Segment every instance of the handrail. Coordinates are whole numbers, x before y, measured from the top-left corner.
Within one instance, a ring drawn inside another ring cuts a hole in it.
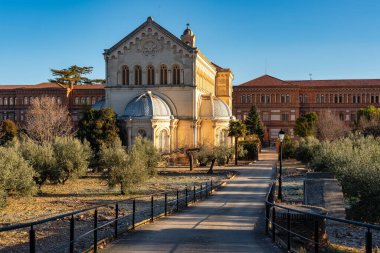
[[[367,232],[365,234],[365,253],[371,253],[373,248],[372,241],[372,233],[371,229],[375,230],[380,231],[380,226],[346,219],[333,217],[326,215],[322,215],[314,213],[299,210],[281,205],[275,203],[274,197],[274,193],[276,181],[272,181],[270,185],[269,190],[266,196],[265,203],[266,208],[265,211],[266,234],[269,235],[269,226],[271,223],[271,229],[272,241],[276,243],[276,229],[284,230],[287,234],[287,248],[288,252],[291,252],[291,239],[292,235],[296,236],[314,244],[314,252],[317,253],[319,252],[319,248],[322,244],[319,239],[320,225],[320,221],[330,220],[338,222],[357,226],[367,228]],[[311,239],[303,236],[291,229],[291,219],[290,212],[303,214],[308,216],[314,218],[314,229],[313,238]],[[276,222],[276,207],[280,209],[286,210],[286,223],[287,227],[285,227]],[[270,202],[270,198],[274,200]]]
[[[355,221],[342,218],[331,217],[331,216],[326,215],[322,215],[308,212],[295,209],[288,207],[283,206],[269,201],[268,198],[272,189],[273,185],[274,187],[274,182],[272,182],[270,188],[270,190],[267,195],[266,199],[266,203],[271,206],[275,206],[280,208],[283,209],[299,213],[313,216],[319,218],[331,220],[349,224],[354,225],[360,226],[373,229],[378,230],[380,231],[380,226],[372,224]]]
[[[63,218],[70,217],[70,237],[69,244],[70,252],[74,252],[74,244],[80,239],[94,232],[93,250],[96,252],[98,242],[98,230],[114,223],[114,237],[117,238],[118,232],[118,221],[124,218],[132,216],[132,228],[128,227],[127,229],[133,229],[140,223],[136,223],[136,214],[142,213],[146,213],[150,210],[149,220],[152,222],[156,218],[174,211],[178,211],[184,207],[187,207],[191,200],[196,201],[196,194],[200,194],[200,200],[209,196],[213,190],[218,188],[226,181],[222,179],[217,184],[213,184],[213,180],[193,184],[194,188],[194,195],[191,194],[191,189],[188,184],[183,188],[167,191],[162,191],[149,195],[144,195],[111,202],[94,206],[71,212],[58,215],[40,220],[1,227],[0,232],[4,232],[24,228],[29,228],[29,252],[34,253],[36,250],[36,230],[34,226],[52,221],[58,220]],[[94,210],[94,217],[91,219],[94,223],[94,227],[88,231],[74,237],[74,229],[75,225],[74,216],[81,213],[87,212]],[[104,224],[98,226],[98,209],[107,206],[114,206],[115,213],[115,217]],[[119,204],[129,202],[127,201],[132,201],[132,212],[125,215],[119,216]],[[151,206],[140,210],[136,211],[136,199],[148,198],[146,197],[150,197]],[[162,205],[154,204],[155,196],[161,196],[160,201],[163,201],[165,211],[158,214],[154,214],[154,210]],[[176,195],[175,199],[168,201],[168,194]],[[176,203],[174,207],[169,207],[169,211],[167,207],[173,203]],[[145,222],[146,217],[139,217]],[[196,186],[200,186],[196,192]],[[178,194],[182,191],[181,196]],[[203,196],[203,192],[206,194]]]

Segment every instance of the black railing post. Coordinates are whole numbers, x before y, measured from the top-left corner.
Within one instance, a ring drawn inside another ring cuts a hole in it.
[[[114,237],[117,238],[118,236],[118,224],[119,210],[119,206],[117,202],[115,205],[115,224]]]
[[[152,194],[151,199],[151,222],[155,221],[154,220],[154,198]]]
[[[202,193],[203,190],[202,186],[202,182],[200,185],[200,200],[202,200]]]
[[[185,193],[185,206],[188,207],[188,190],[186,186]]]
[[[366,233],[366,253],[372,253],[372,234],[369,228],[368,229]]]
[[[194,183],[193,192],[193,203],[197,202],[196,201],[196,187]]]
[[[97,231],[98,223],[98,213],[97,209],[95,209],[94,216],[94,235],[93,248],[93,252],[95,253],[97,252],[97,248],[98,234],[98,229]]]
[[[165,198],[164,209],[164,213],[166,217],[167,215],[167,193],[165,193]]]
[[[212,194],[213,188],[213,183],[212,178],[210,184],[211,184],[210,191],[210,196]]]
[[[314,252],[317,253],[319,252],[319,223],[318,219],[315,219],[314,226]]]
[[[36,251],[36,247],[35,249],[36,244],[35,231],[33,226],[32,224],[29,232],[29,245],[30,253],[35,253]]]
[[[272,209],[272,241],[275,242],[275,230],[276,226],[275,221],[276,223],[275,215],[276,211],[275,213],[275,206],[273,206]]]
[[[265,213],[266,219],[266,233],[268,236],[269,232],[269,217],[270,217],[269,213],[270,211],[270,207],[268,203],[264,204],[266,205],[266,209]]]
[[[205,198],[209,197],[208,196],[208,192],[207,194],[208,189],[207,180],[205,183]]]
[[[70,221],[70,253],[73,253],[74,251],[74,230],[75,232],[74,228],[75,224],[74,215],[72,215]]]
[[[133,199],[132,215],[132,229],[135,229],[135,219],[136,205],[136,201],[137,200]]]
[[[176,196],[176,210],[178,213],[179,209],[179,192],[177,189]]]
[[[287,248],[288,252],[291,252],[291,237],[290,228],[291,230],[290,223],[290,218],[291,218],[289,210],[288,209],[287,216]]]

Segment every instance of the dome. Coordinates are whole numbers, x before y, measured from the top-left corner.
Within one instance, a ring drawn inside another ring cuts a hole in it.
[[[200,117],[203,119],[227,119],[229,120],[233,118],[231,110],[227,104],[218,98],[213,96],[202,96],[201,102],[200,113]]]
[[[190,28],[186,28],[183,33],[183,35],[188,35],[193,36],[194,34]]]
[[[146,119],[153,119],[151,118],[160,119],[170,119],[171,115],[171,111],[167,103],[161,98],[152,94],[149,90],[143,94],[136,97],[129,102],[125,108],[123,118]]]
[[[92,109],[99,110],[104,109],[105,107],[105,100],[103,97],[102,99],[96,102],[92,107]]]

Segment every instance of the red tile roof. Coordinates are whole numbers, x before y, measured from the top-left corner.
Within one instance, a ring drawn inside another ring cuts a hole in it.
[[[0,85],[0,90],[3,89],[36,89],[55,88],[61,89],[65,88],[60,85],[55,83],[39,83],[41,84],[29,85]],[[104,87],[104,85],[96,84],[92,85],[76,85],[75,84],[74,89],[103,89]]]
[[[282,86],[286,85],[290,87],[295,86],[290,83],[277,78],[273,77],[269,75],[264,75],[262,76],[257,78],[242,84],[238,86],[238,87],[261,86]]]

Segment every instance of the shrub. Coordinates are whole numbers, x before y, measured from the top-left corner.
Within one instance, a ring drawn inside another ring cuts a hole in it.
[[[206,165],[210,162],[210,158],[212,155],[213,151],[210,147],[206,146],[201,146],[199,151],[195,154],[195,158],[198,160],[200,166],[208,166]]]
[[[51,178],[53,182],[60,183],[65,183],[69,178],[73,178],[83,176],[87,171],[88,167],[92,154],[91,149],[87,141],[82,144],[80,140],[72,137],[57,137],[52,144],[54,152],[54,155],[57,161],[57,166],[58,172],[53,179]]]
[[[306,164],[307,164],[311,162],[320,143],[315,137],[309,136],[305,138],[301,138],[298,148],[296,150],[296,159]]]
[[[40,191],[42,186],[47,180],[51,180],[57,178],[59,174],[59,171],[57,165],[57,161],[55,156],[53,147],[51,143],[43,143],[40,145],[28,138],[26,138],[19,144],[19,148],[22,155],[24,159],[28,161],[33,168],[35,172],[34,177],[33,176],[35,182],[38,186]]]
[[[221,146],[214,147],[214,151],[216,155],[216,160],[218,163],[218,165],[224,165],[229,162],[229,160],[233,154],[234,151],[233,148],[226,146],[223,145]]]
[[[16,137],[18,133],[18,130],[16,125],[14,121],[10,120],[7,119],[7,120],[2,121],[1,125],[0,136],[0,145],[3,145],[14,139],[14,137]]]
[[[286,134],[284,139],[282,148],[283,158],[285,159],[292,158],[296,158],[296,152],[299,146],[299,145],[298,141],[293,141],[289,135],[287,134]]]
[[[258,147],[259,143],[257,142],[246,141],[242,141],[238,143],[242,146],[243,150],[246,150],[245,154],[241,157],[240,156],[238,157],[246,160],[257,160],[258,158]]]
[[[35,185],[33,179],[34,172],[32,168],[27,161],[25,161],[19,153],[16,148],[10,147],[6,148],[4,147],[0,147],[0,204],[5,206],[5,197],[8,195],[16,195],[25,196],[30,195],[34,193]]]
[[[145,138],[138,136],[135,140],[133,147],[138,154],[145,163],[145,167],[147,172],[149,176],[153,176],[157,174],[157,172],[156,168],[158,164],[161,160],[161,156],[157,149],[154,146],[152,142]]]

